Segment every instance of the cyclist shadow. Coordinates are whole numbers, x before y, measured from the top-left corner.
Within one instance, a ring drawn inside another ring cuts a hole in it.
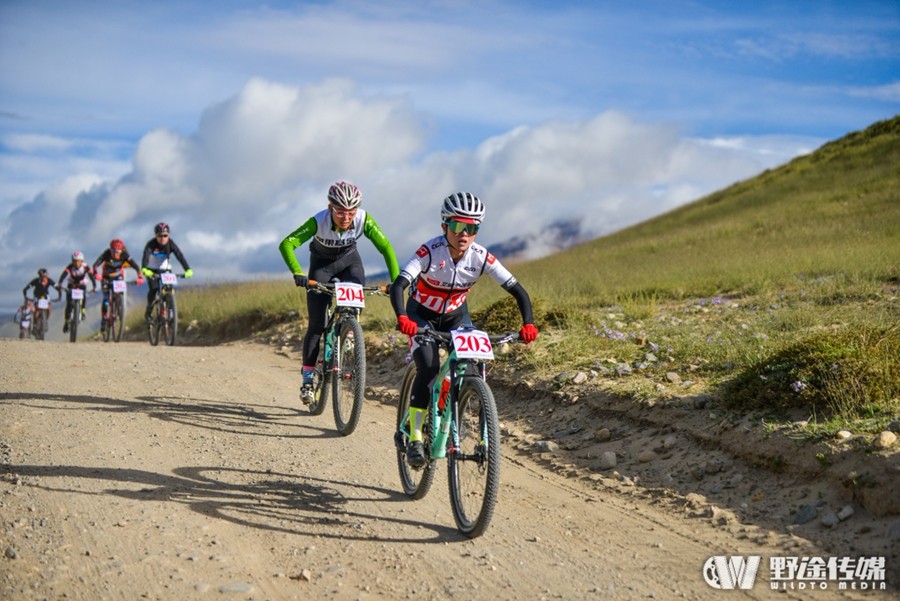
[[[227,403],[216,400],[167,396],[143,396],[127,399],[89,395],[54,394],[30,392],[0,392],[0,401],[19,401],[48,410],[69,410],[51,403],[94,405],[93,410],[115,413],[142,413],[159,420],[225,433],[255,436],[301,439],[326,439],[340,437],[338,433],[329,428],[295,423],[296,412],[289,408],[241,403]]]
[[[398,491],[352,482],[330,480],[309,476],[236,468],[198,466],[175,468],[171,475],[139,469],[49,465],[10,466],[25,486],[60,493],[101,496],[109,495],[133,501],[159,503],[176,503],[207,517],[265,531],[343,540],[374,541],[401,543],[442,543],[469,540],[452,528],[406,518],[390,517],[380,510],[364,511],[365,505],[407,501],[407,497]],[[123,485],[92,491],[85,484],[53,485],[46,482],[56,477],[70,483],[73,479],[114,482]],[[432,531],[431,537],[381,534],[399,528]]]

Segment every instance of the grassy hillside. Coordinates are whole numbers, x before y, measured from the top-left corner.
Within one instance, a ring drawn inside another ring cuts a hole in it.
[[[823,146],[815,152],[648,221],[544,259],[513,266],[533,298],[542,336],[538,343],[511,358],[536,377],[555,378],[559,386],[569,386],[566,374],[584,370],[593,385],[642,399],[675,398],[711,393],[735,410],[802,414],[829,428],[850,424],[872,430],[900,417],[900,308],[896,297],[900,278],[900,115]],[[234,338],[305,313],[302,295],[288,282],[262,282],[180,292],[181,315],[209,338]],[[480,326],[496,331],[519,327],[513,302],[497,285],[479,284],[470,300]],[[386,299],[371,300],[363,324],[370,330],[391,331],[394,321]]]

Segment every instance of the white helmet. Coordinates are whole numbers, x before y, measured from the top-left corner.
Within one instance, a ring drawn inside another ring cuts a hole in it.
[[[451,219],[458,219],[469,220],[479,225],[483,219],[485,211],[484,205],[478,197],[468,192],[459,192],[449,196],[444,199],[441,210],[441,217],[443,221],[447,221]]]
[[[330,203],[340,208],[347,210],[355,209],[361,204],[362,198],[360,190],[356,185],[341,181],[330,186],[328,193],[328,199]]]
[[[81,251],[76,250],[73,254],[72,257],[72,261],[84,261],[85,256],[84,255]]]

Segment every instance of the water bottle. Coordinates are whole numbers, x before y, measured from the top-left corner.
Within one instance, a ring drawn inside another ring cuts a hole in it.
[[[443,411],[447,400],[451,381],[449,373],[444,377],[439,395],[438,406],[439,410]]]
[[[330,362],[332,357],[333,343],[333,338],[332,331],[330,328],[326,334],[325,345],[325,352],[324,350],[325,358],[325,363]]]

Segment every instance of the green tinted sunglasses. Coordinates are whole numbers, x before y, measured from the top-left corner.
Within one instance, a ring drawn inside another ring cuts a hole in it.
[[[444,222],[450,231],[456,234],[460,234],[464,231],[471,235],[476,235],[480,227],[478,224],[470,223],[466,223],[454,220],[450,220]]]

